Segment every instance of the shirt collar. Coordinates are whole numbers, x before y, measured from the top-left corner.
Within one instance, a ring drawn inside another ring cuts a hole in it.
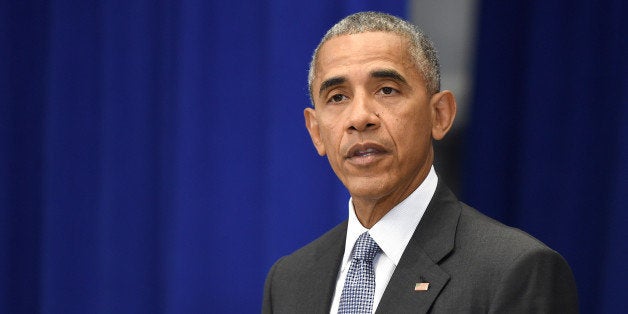
[[[351,258],[352,250],[359,236],[367,230],[371,236],[380,247],[385,255],[397,266],[405,248],[419,223],[436,189],[438,178],[432,165],[428,175],[415,191],[392,209],[369,230],[360,223],[355,214],[352,199],[349,200],[349,214],[344,256],[343,259],[343,268],[350,262]]]

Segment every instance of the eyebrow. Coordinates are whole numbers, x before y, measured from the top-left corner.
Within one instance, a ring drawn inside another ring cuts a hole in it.
[[[347,78],[340,76],[337,77],[333,77],[326,80],[322,82],[319,91],[319,96],[321,96],[325,91],[326,90],[334,86],[340,85],[345,83]]]
[[[408,83],[405,78],[401,74],[394,70],[390,69],[385,69],[383,70],[375,70],[370,73],[370,76],[374,78],[385,78],[400,82],[406,84]],[[319,97],[327,90],[335,86],[343,84],[348,80],[342,76],[336,76],[338,77],[333,77],[326,80],[322,82],[319,91]]]
[[[394,70],[390,69],[385,69],[387,70],[377,70],[373,71],[370,73],[371,77],[376,78],[386,78],[397,81],[402,83],[407,84],[406,80],[401,74]]]

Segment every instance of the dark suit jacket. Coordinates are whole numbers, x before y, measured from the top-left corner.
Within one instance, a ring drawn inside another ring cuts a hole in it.
[[[377,309],[378,313],[578,313],[576,286],[573,275],[568,265],[560,255],[529,235],[517,229],[511,228],[491,219],[457,200],[451,191],[440,180],[435,194],[404,252],[387,286]],[[281,258],[271,269],[266,280],[262,313],[328,313],[330,308],[340,264],[344,250],[347,220],[311,243],[288,256]],[[429,289],[425,291],[413,291],[417,282],[429,282]]]

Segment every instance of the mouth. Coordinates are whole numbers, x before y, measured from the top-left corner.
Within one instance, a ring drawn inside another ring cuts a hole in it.
[[[346,159],[352,162],[359,164],[365,164],[369,163],[382,156],[389,152],[382,146],[378,144],[372,143],[354,144],[347,152]]]

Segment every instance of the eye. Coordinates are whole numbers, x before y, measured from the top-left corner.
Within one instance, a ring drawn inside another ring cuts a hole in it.
[[[384,87],[380,89],[380,92],[385,95],[390,95],[398,92],[397,90],[391,87]]]
[[[328,102],[333,103],[341,102],[348,98],[345,95],[341,94],[336,94],[332,96],[331,97]]]

